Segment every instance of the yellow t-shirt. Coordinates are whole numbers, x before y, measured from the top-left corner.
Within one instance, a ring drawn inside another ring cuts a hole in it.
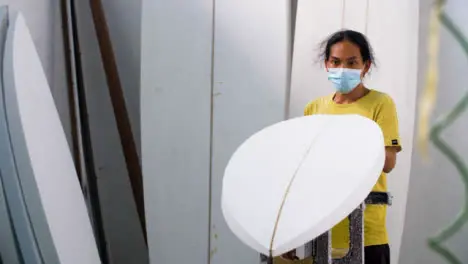
[[[368,94],[354,102],[349,104],[338,104],[333,101],[333,95],[322,97],[307,104],[304,110],[304,115],[323,114],[357,114],[366,117],[375,121],[382,129],[386,146],[393,146],[401,148],[399,136],[398,122],[395,104],[389,95],[371,89]],[[365,246],[388,244],[388,237],[386,227],[386,215],[387,205],[366,205],[364,216],[364,236]],[[332,229],[332,248],[349,248],[349,220],[346,218]],[[387,192],[387,182],[386,175],[383,171],[372,191],[383,192]]]

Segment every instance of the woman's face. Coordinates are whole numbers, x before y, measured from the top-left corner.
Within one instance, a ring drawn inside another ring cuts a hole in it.
[[[331,46],[329,58],[325,62],[326,69],[333,68],[339,68],[360,69],[362,70],[361,77],[363,78],[369,69],[370,64],[363,62],[359,47],[356,45],[348,41],[342,41]]]

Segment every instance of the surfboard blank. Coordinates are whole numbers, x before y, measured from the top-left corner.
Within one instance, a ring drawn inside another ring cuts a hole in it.
[[[395,103],[398,114],[400,134],[403,150],[398,155],[397,165],[388,178],[388,187],[394,198],[392,205],[388,210],[387,226],[392,249],[392,259],[398,260],[404,224],[412,159],[415,112],[417,97],[419,16],[419,0],[384,0],[377,2],[369,0],[368,37],[375,50],[378,66],[369,77],[368,85],[391,95]],[[393,41],[388,41],[390,36]],[[400,18],[395,21],[395,17]]]
[[[5,92],[3,80],[2,79],[0,90],[0,177],[2,182],[5,201],[5,212],[4,217],[10,218],[5,220],[3,228],[8,228],[9,223],[6,221],[11,221],[11,232],[13,237],[8,238],[7,234],[0,236],[2,243],[2,257],[4,262],[9,263],[18,263],[21,258],[24,262],[33,264],[42,263],[31,224],[23,195],[21,183],[19,178],[12,147],[12,143],[10,139],[10,132],[7,117],[6,101],[4,97]],[[1,19],[0,40],[0,45],[1,55],[0,62],[3,62],[4,46],[8,31],[8,10],[5,6],[0,8]],[[21,255],[16,256],[16,249]],[[18,248],[13,249],[16,243]],[[0,63],[2,70],[3,65]],[[9,251],[8,253],[3,251]]]
[[[342,24],[341,20],[343,4],[343,0],[333,0],[319,1],[299,1],[297,13],[295,35],[293,60],[291,82],[290,117],[302,116],[305,105],[310,101],[324,95],[330,94],[334,91],[332,86],[327,77],[324,67],[324,62],[319,59],[319,51],[320,43],[324,40],[331,34],[341,28]],[[326,19],[331,15],[337,17],[333,19]]]
[[[385,156],[383,136],[379,126],[372,120],[356,115],[315,115],[285,121],[266,128],[252,136],[239,147],[230,160],[225,172],[222,194],[222,208],[226,221],[233,232],[247,245],[261,253],[276,256],[298,247],[327,231],[348,215],[364,201],[379,177],[384,164]]]
[[[159,264],[168,263],[208,263],[209,232],[210,162],[211,79],[213,0],[177,0],[165,1],[143,0],[142,31],[142,68],[141,91],[142,157],[149,251],[151,263]]]
[[[2,174],[0,170],[0,263],[19,264],[19,250],[13,227],[12,218],[9,207],[6,201],[5,196],[5,188],[3,184]]]
[[[366,35],[366,30],[368,23],[368,14],[369,0],[343,0],[343,13],[342,28],[346,29],[355,30],[360,32]]]
[[[29,216],[40,248],[42,261],[46,263],[85,263],[96,264],[100,262],[93,233],[85,204],[63,129],[46,79],[37,53],[24,19],[22,15],[18,13],[10,14],[10,21],[6,43],[3,65],[3,70],[6,110],[14,156],[26,203]]]
[[[225,168],[230,157],[237,147],[252,134],[266,126],[284,120],[287,103],[288,81],[291,45],[289,37],[291,33],[290,14],[290,0],[275,1],[263,0],[252,1],[248,0],[217,0],[215,12],[214,71],[212,152],[211,219],[211,235],[210,239],[211,263],[216,264],[259,263],[259,254],[250,249],[239,241],[229,229],[226,224],[221,211],[221,197],[222,181]]]

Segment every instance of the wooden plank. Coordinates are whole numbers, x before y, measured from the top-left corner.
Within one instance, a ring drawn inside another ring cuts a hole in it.
[[[184,0],[162,1],[144,0],[142,20],[142,69],[141,88],[142,150],[144,187],[149,251],[151,263],[208,263],[209,194],[211,105],[211,74],[213,0]]]
[[[291,44],[290,4],[288,0],[275,1],[263,0],[256,1],[242,0],[235,1],[227,0],[217,0],[216,5],[215,57],[214,80],[212,177],[211,224],[210,239],[211,237],[210,254],[212,264],[255,264],[260,262],[259,254],[246,246],[229,230],[222,214],[220,205],[222,180],[225,168],[230,157],[240,144],[254,133],[268,125],[275,123],[284,119],[288,89],[290,54]]]
[[[393,204],[388,211],[387,226],[392,247],[392,259],[398,260],[404,221],[405,217],[407,196],[411,165],[417,86],[418,39],[419,19],[419,0],[384,0],[378,2],[370,1],[369,6],[368,31],[367,35],[375,51],[378,65],[367,82],[369,86],[387,93],[391,95],[395,102],[399,118],[399,125],[403,150],[398,156],[397,166],[388,177],[389,190],[395,198]]]

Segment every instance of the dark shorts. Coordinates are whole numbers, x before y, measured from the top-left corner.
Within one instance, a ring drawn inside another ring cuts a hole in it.
[[[385,245],[368,246],[364,248],[365,250],[365,264],[390,264],[390,248],[388,244],[383,244]]]

